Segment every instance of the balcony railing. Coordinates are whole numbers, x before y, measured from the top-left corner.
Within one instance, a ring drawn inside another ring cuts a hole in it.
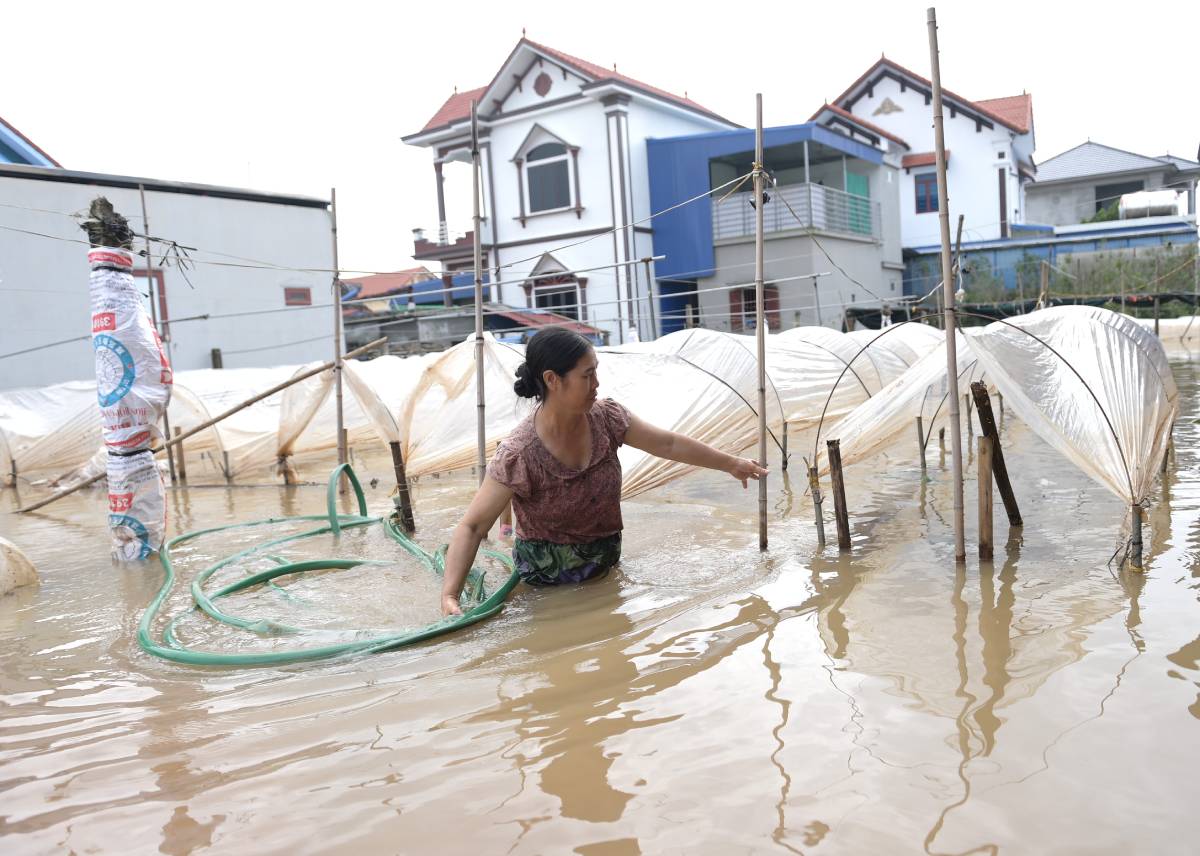
[[[766,233],[813,229],[819,232],[881,240],[880,204],[872,200],[820,185],[802,183],[767,189],[771,198],[764,208],[764,229]],[[749,203],[753,192],[743,192],[731,196],[719,205],[713,204],[713,239],[718,240],[753,236],[755,232],[755,212]]]

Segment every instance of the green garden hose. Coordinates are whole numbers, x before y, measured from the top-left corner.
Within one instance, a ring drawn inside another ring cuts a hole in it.
[[[161,658],[190,665],[221,666],[275,665],[353,654],[386,651],[447,634],[499,613],[519,578],[509,556],[486,549],[482,553],[501,562],[511,572],[504,584],[489,594],[485,584],[485,571],[473,567],[468,575],[462,598],[463,614],[444,618],[422,628],[405,630],[332,645],[270,652],[232,654],[195,650],[180,642],[175,628],[186,615],[198,609],[219,623],[264,636],[280,636],[305,632],[300,628],[267,619],[248,620],[223,611],[215,602],[227,595],[259,585],[273,586],[275,577],[317,570],[338,570],[387,562],[357,559],[325,559],[291,562],[262,551],[283,544],[325,534],[338,535],[345,529],[381,523],[390,537],[431,572],[439,576],[444,573],[445,547],[430,554],[404,534],[394,517],[368,517],[362,487],[349,464],[342,464],[330,475],[326,515],[273,518],[194,531],[172,538],[161,550],[160,559],[164,569],[164,582],[139,622],[138,641],[145,651]],[[303,532],[263,542],[225,557],[201,571],[190,586],[194,608],[171,618],[164,629],[161,643],[154,640],[150,629],[177,580],[170,552],[179,545],[199,537],[233,529],[292,523],[300,521],[323,521],[325,525]],[[204,589],[205,582],[221,569],[241,559],[257,554],[276,562],[276,566],[246,577],[209,594]],[[358,505],[358,514],[339,514],[335,508],[338,481],[343,472],[352,485]]]

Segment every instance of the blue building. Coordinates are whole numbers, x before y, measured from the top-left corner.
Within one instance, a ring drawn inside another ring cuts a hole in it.
[[[905,143],[870,124],[852,117],[836,129],[818,121],[764,129],[764,166],[772,178],[763,203],[767,322],[772,330],[815,324],[841,328],[846,307],[875,307],[902,296],[902,262],[896,188]],[[749,180],[736,182],[753,170],[755,131],[738,129],[647,141],[651,210],[661,212],[652,225],[655,256],[666,256],[654,266],[663,333],[692,324],[737,332],[753,329],[755,207]],[[699,195],[699,201],[667,210]]]
[[[0,116],[0,163],[17,164],[56,168],[62,168],[59,163],[8,122]]]

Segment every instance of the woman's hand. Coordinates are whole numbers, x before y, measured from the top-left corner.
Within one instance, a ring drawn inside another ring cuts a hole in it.
[[[441,600],[441,610],[444,617],[457,615],[461,615],[462,611],[459,603],[459,599],[456,595],[443,594]]]
[[[766,475],[769,471],[752,460],[733,457],[730,465],[726,470],[731,475],[742,482],[744,488],[748,488],[748,479],[757,480]]]

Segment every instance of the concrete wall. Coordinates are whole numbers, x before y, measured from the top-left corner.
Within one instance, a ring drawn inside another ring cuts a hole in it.
[[[268,314],[173,324],[169,352],[176,371],[211,367],[211,348],[221,348],[226,368],[281,365],[331,357],[332,345],[331,274],[228,266],[202,263],[251,264],[227,256],[238,256],[293,268],[332,269],[332,253],[329,215],[326,209],[147,190],[146,199],[152,233],[208,252],[193,252],[197,265],[184,276],[175,266],[163,268],[169,318],[274,310]],[[0,355],[91,333],[86,238],[76,220],[59,214],[24,210],[34,208],[55,212],[85,212],[94,196],[105,195],[138,233],[143,231],[139,194],[136,189],[0,176],[0,198],[13,207],[4,208],[3,224],[53,237],[47,238],[0,229]],[[0,360],[0,388],[37,386],[94,376],[92,346],[87,339]],[[310,287],[314,308],[284,309],[284,287]]]
[[[1092,177],[1075,181],[1041,185],[1033,183],[1027,189],[1028,222],[1049,225],[1070,225],[1080,223],[1096,214],[1095,203],[1097,186],[1142,180],[1144,189],[1162,188],[1166,180],[1164,172],[1150,172],[1142,174]]]

